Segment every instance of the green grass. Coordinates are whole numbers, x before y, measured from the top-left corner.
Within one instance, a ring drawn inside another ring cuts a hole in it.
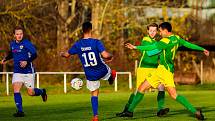
[[[90,100],[90,94],[86,93],[76,94],[71,93],[69,94],[65,94],[49,95],[48,101],[44,103],[40,97],[32,97],[24,95],[23,98],[23,103],[24,109],[26,116],[22,118],[15,118],[11,116],[16,110],[14,105],[13,96],[0,96],[0,121],[88,121],[91,119],[92,115]],[[99,114],[100,121],[196,121],[188,111],[182,106],[171,99],[166,95],[166,107],[170,107],[170,111],[167,116],[160,118],[156,116],[157,109],[156,98],[156,92],[152,93],[148,93],[144,96],[144,100],[139,104],[135,110],[133,118],[123,118],[115,117],[115,113],[116,113],[122,110],[129,96],[130,92],[118,92],[114,93],[101,93],[99,97]],[[215,90],[205,90],[207,91],[199,90],[194,91],[178,91],[178,93],[183,95],[187,97],[187,98],[194,106],[202,108],[205,115],[208,121],[215,121],[215,99],[214,94],[215,96]]]

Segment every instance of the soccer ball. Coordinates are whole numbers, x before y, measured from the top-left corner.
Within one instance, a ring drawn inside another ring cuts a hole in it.
[[[75,89],[76,90],[77,90],[81,89],[83,85],[83,81],[79,78],[75,78],[71,80],[71,87]]]

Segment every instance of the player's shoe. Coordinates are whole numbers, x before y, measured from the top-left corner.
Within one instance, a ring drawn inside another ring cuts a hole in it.
[[[18,111],[12,115],[15,117],[24,117],[25,113],[24,115],[24,112],[18,112]]]
[[[118,113],[117,117],[133,117],[133,112],[125,111],[126,112]]]
[[[119,117],[124,113],[126,112],[124,111],[123,111],[119,113],[116,113],[116,116]]]
[[[98,116],[94,116],[92,119],[92,121],[99,121]]]
[[[47,99],[46,89],[41,89],[43,90],[43,94],[42,92],[41,96],[43,100],[44,103],[45,101],[46,103]]]
[[[123,111],[119,113],[116,113],[116,116],[119,117],[120,117],[120,114],[121,116],[124,112],[128,111],[128,107],[126,106],[125,106]]]
[[[198,109],[195,115],[195,117],[199,120],[205,120],[204,115],[202,113],[201,109]]]
[[[169,108],[166,108],[162,109],[157,112],[157,116],[160,117],[165,115],[169,112]]]
[[[111,75],[109,79],[108,80],[109,84],[112,85],[115,79],[116,75],[116,70],[112,70],[111,73]]]

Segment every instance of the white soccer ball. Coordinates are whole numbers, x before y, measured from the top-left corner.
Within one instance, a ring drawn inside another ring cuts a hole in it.
[[[81,89],[83,85],[83,81],[79,78],[75,78],[71,80],[71,87],[75,89],[76,90],[77,90]]]

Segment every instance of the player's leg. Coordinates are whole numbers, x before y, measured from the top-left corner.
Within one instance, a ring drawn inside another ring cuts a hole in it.
[[[111,70],[111,73],[108,79],[109,84],[112,85],[115,79],[116,75],[116,70]]]
[[[107,72],[104,77],[100,78],[103,80],[107,80],[109,83],[109,85],[112,85],[115,79],[116,75],[116,70],[111,70],[109,66],[107,65],[106,64]]]
[[[192,106],[190,102],[183,96],[181,95],[177,95],[175,87],[167,87],[167,90],[169,94],[171,97],[172,98],[181,104],[188,109],[191,113],[195,115],[196,118],[200,120],[204,120],[204,117],[201,111],[202,110],[198,110]]]
[[[15,117],[24,117],[24,114],[22,104],[22,97],[20,91],[21,87],[22,89],[23,83],[21,82],[14,82],[13,84],[14,96],[14,100],[17,108],[17,112],[12,115]]]
[[[145,68],[137,68],[137,72],[136,76],[137,74],[136,88],[137,90],[138,88],[146,78],[146,77],[150,72],[150,70],[146,70]],[[119,116],[124,112],[128,110],[128,108],[132,102],[137,91],[136,89],[135,92],[131,93],[131,95],[129,97],[128,101],[124,107],[124,110],[122,112],[118,113],[116,113],[116,116]]]
[[[142,99],[144,95],[144,92],[150,88],[152,86],[150,84],[146,79],[139,87],[135,96],[134,97],[134,98],[128,109],[128,111],[133,112],[135,108],[139,103]]]
[[[91,81],[87,80],[87,87],[91,92],[91,103],[93,112],[93,116],[92,121],[98,121],[98,97],[99,93],[100,81]]]
[[[44,102],[47,101],[47,97],[46,90],[45,89],[35,88],[27,88],[28,95],[33,96],[41,96]]]
[[[136,95],[135,95],[133,100],[128,109],[129,110],[125,112],[118,116],[121,117],[133,117],[133,113],[135,108],[140,102],[143,98],[145,90],[147,90],[152,86],[150,84],[146,79],[139,87],[137,92]]]
[[[134,98],[135,94],[135,92],[131,93],[131,95],[129,97],[128,101],[124,107],[123,111],[119,113],[116,113],[116,116],[119,116],[125,112],[129,110],[128,109]]]
[[[98,99],[99,89],[94,90],[96,91],[91,91],[91,103],[93,111],[93,117],[92,121],[98,121]]]
[[[41,96],[44,102],[47,101],[47,97],[46,90],[45,89],[35,88],[34,87],[34,81],[35,77],[34,79],[34,74],[26,74],[24,79],[24,83],[27,88],[28,95],[33,96]]]
[[[156,69],[154,70],[145,77],[146,78],[144,82],[142,82],[140,86],[139,85],[138,90],[135,96],[134,97],[134,98],[128,109],[128,111],[119,116],[122,117],[133,117],[133,113],[135,108],[140,102],[143,98],[144,94],[145,91],[152,87],[157,88],[159,83],[161,83],[157,80],[159,80],[158,76],[156,76],[157,71]]]
[[[130,106],[133,101],[135,96],[139,90],[145,88],[145,87],[143,86],[147,84],[144,84],[144,82],[148,75],[151,75],[151,72],[155,69],[148,68],[144,68],[141,67],[137,68],[137,79],[136,88],[137,90],[132,94],[131,95],[127,104],[128,104],[128,108]]]
[[[161,83],[164,84],[171,98],[175,100],[181,104],[185,107],[191,112],[199,119],[204,119],[204,117],[201,112],[202,111],[197,111],[189,102],[184,96],[178,95],[177,94],[175,87],[173,73],[169,72],[171,71],[165,70],[167,69],[163,66],[158,66],[158,72],[157,74],[159,75]]]
[[[17,108],[17,112],[13,114],[13,116],[18,117],[24,117],[24,114],[22,104],[22,97],[20,91],[23,85],[23,78],[22,74],[20,74],[14,73],[12,79],[12,83],[14,94],[14,100]]]
[[[157,116],[159,116],[159,117],[164,115],[168,113],[169,112],[169,108],[164,108],[164,104],[165,100],[164,97],[165,99],[165,88],[163,84],[160,84],[158,87],[158,93],[157,97],[158,109]]]

